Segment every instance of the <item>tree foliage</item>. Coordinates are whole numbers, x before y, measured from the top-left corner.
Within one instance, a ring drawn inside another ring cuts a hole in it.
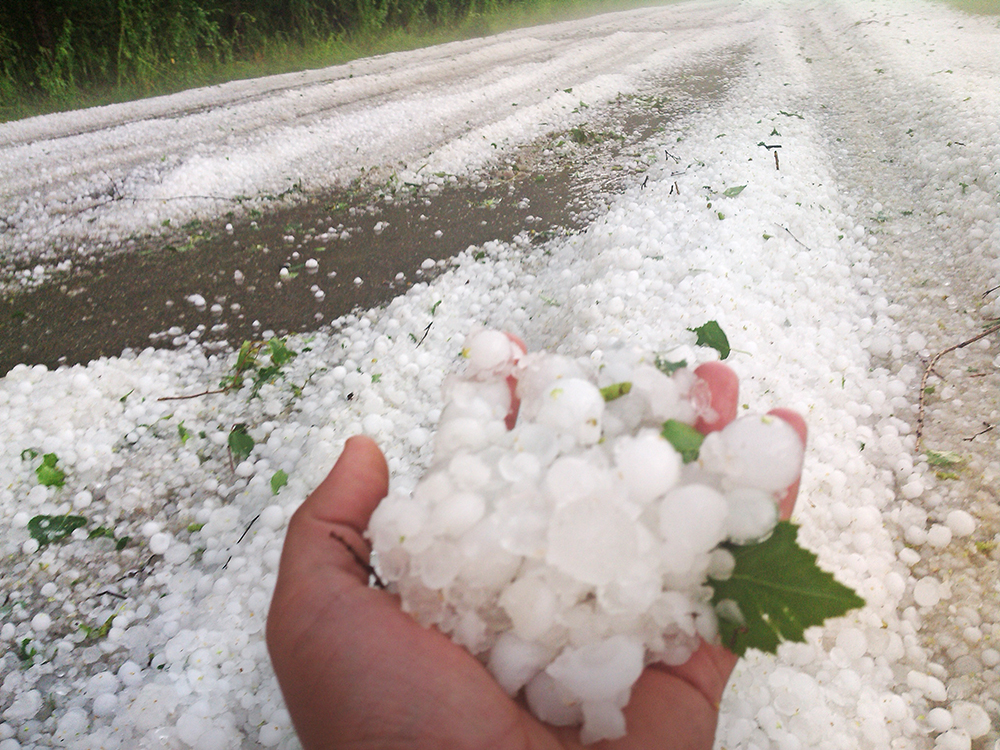
[[[21,0],[0,5],[0,107],[9,107],[14,99],[50,100],[54,108],[74,95],[94,89],[123,88],[136,95],[144,95],[167,79],[186,86],[204,83],[204,71],[217,62],[254,61],[275,45],[292,45],[348,37],[352,34],[421,23],[434,24],[447,23],[494,6],[523,0],[384,0]]]

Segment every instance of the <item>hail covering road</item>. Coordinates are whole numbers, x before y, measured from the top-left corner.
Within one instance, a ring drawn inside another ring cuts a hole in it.
[[[219,216],[237,198],[279,193],[298,183],[306,193],[348,183],[365,172],[420,184],[489,167],[511,149],[581,122],[620,94],[640,96],[706,62],[727,61],[731,84],[718,102],[691,98],[686,115],[641,150],[649,180],[631,187],[577,237],[552,241],[544,254],[529,243],[491,244],[477,263],[470,254],[381,310],[358,313],[312,338],[289,368],[288,380],[305,383],[295,401],[276,384],[251,403],[238,397],[159,404],[154,398],[216,383],[231,363],[190,346],[175,352],[145,352],[55,371],[18,367],[0,381],[0,579],[9,595],[0,610],[0,747],[290,747],[296,745],[262,646],[262,626],[287,517],[323,476],[351,432],[368,431],[384,445],[395,482],[409,485],[427,464],[441,379],[470,320],[517,331],[534,347],[561,347],[575,355],[621,342],[698,356],[683,329],[715,317],[730,334],[745,401],[758,410],[786,404],[804,413],[812,431],[797,516],[803,541],[869,604],[771,656],[752,654],[740,662],[723,702],[718,747],[984,747],[997,740],[1000,616],[996,584],[998,357],[995,334],[947,355],[930,378],[924,446],[914,440],[922,373],[932,354],[972,338],[996,317],[1000,262],[1000,32],[995,18],[966,16],[931,2],[861,2],[700,2],[629,11],[359,61],[331,69],[228,84],[157,99],[0,124],[0,248],[4,261],[30,261],[44,279],[47,264],[120,248],[163,223]],[[81,536],[39,550],[26,529],[30,516],[72,512],[138,540],[119,554]],[[232,473],[224,454],[228,429],[235,422],[249,423],[259,445]],[[39,486],[28,449],[57,454],[68,475],[65,489]],[[435,322],[421,351],[406,340]],[[114,614],[113,627],[87,635],[77,625],[105,623]],[[276,494],[270,482],[280,467],[289,480]]]

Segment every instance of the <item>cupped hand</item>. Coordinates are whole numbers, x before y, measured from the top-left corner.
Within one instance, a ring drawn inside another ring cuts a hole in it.
[[[267,626],[267,645],[290,715],[304,747],[365,749],[536,750],[580,747],[577,727],[554,728],[537,721],[520,702],[507,696],[479,661],[434,628],[425,628],[400,609],[398,598],[368,585],[370,548],[364,536],[371,514],[388,490],[388,470],[380,449],[371,439],[361,436],[349,439],[333,470],[295,513],[289,524]],[[722,694],[737,657],[719,644],[705,643],[682,667],[648,666],[634,687],[626,711],[627,737],[590,746],[596,748],[711,748]],[[704,432],[720,429],[736,416],[738,390],[736,375],[722,363],[710,363],[695,371],[709,386],[715,420],[697,425]],[[794,412],[776,409],[771,413],[789,422],[805,442],[805,422]],[[781,500],[781,517],[789,518],[798,488],[797,481]]]

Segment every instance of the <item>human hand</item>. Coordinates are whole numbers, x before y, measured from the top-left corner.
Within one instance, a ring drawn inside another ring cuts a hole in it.
[[[425,628],[400,609],[397,597],[368,586],[370,549],[364,535],[370,516],[388,489],[388,470],[379,448],[367,437],[350,438],[336,466],[290,520],[267,626],[267,643],[286,704],[303,745],[308,750],[324,748],[428,748],[514,750],[580,747],[578,727],[551,727],[535,719],[522,703],[507,696],[480,662],[435,629]],[[720,645],[704,643],[688,662],[676,668],[660,664],[647,667],[633,689],[625,714],[629,734],[620,740],[597,743],[594,748],[711,748],[721,696],[737,657]],[[736,417],[738,386],[735,374],[721,362],[699,366],[695,373],[706,383],[717,419],[696,425],[703,433],[719,429]],[[786,409],[770,412],[790,423],[805,442],[806,428],[801,416]],[[798,488],[797,481],[781,500],[781,518],[789,518]]]

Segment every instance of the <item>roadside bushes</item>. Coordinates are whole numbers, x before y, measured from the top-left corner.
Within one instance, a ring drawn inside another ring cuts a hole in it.
[[[260,74],[249,67],[262,61],[300,56],[303,49],[319,46],[328,49],[356,38],[386,33],[392,29],[449,25],[507,5],[532,4],[535,0],[23,0],[0,4],[0,120],[102,101],[127,99],[225,79],[241,72]]]

